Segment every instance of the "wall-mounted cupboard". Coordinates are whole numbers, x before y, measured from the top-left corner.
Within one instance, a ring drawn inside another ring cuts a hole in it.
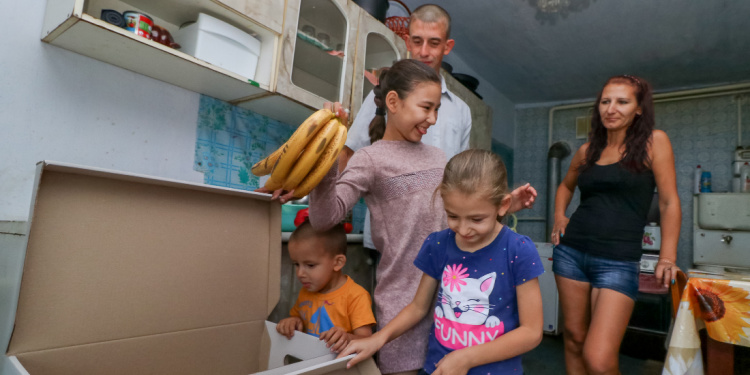
[[[321,108],[325,102],[341,102],[346,105],[350,100],[352,70],[361,8],[351,1],[345,0],[287,0],[286,17],[282,38],[278,77],[275,92],[311,108]]]

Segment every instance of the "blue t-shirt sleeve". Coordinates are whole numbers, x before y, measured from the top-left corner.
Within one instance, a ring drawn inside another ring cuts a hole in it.
[[[542,263],[535,245],[527,236],[518,236],[514,241],[517,245],[511,247],[515,254],[512,254],[511,265],[515,285],[520,285],[543,274],[544,270]]]
[[[439,281],[442,273],[442,255],[445,252],[441,250],[445,245],[444,241],[442,237],[443,232],[434,232],[426,238],[417,256],[414,261],[415,266],[427,275]]]

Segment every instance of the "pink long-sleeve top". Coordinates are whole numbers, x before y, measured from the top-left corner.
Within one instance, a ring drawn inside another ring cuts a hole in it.
[[[442,150],[433,146],[405,141],[385,141],[381,140],[354,153],[343,172],[337,176],[337,166],[333,167],[322,181],[310,194],[310,221],[315,229],[324,230],[340,222],[359,199],[363,196],[371,214],[372,239],[381,256],[376,272],[377,283],[374,294],[378,327],[382,327],[393,319],[412,299],[423,273],[412,264],[424,240],[431,233],[448,227],[441,197],[435,191],[442,179],[446,158]],[[379,359],[381,372],[390,373],[421,369],[424,363],[432,315],[428,314],[426,318],[413,328],[381,349]]]

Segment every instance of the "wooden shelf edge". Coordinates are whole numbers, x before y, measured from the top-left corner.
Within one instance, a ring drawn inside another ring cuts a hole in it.
[[[268,85],[258,83],[238,74],[214,65],[180,51],[147,39],[87,14],[79,16],[71,16],[44,37],[42,41],[100,61],[192,91],[230,102],[271,92]]]

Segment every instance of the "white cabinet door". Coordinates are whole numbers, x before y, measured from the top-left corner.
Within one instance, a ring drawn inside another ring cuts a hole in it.
[[[366,78],[365,71],[372,73],[376,78],[382,67],[390,67],[394,62],[407,57],[407,50],[404,40],[367,12],[361,9],[353,74],[351,102],[349,106],[350,110],[350,119],[354,119],[360,108],[363,100],[370,92],[375,85]]]
[[[289,0],[287,4],[280,59],[275,92],[312,109],[321,109],[326,101],[348,103],[351,95],[351,78],[360,8],[356,4],[343,0]]]

